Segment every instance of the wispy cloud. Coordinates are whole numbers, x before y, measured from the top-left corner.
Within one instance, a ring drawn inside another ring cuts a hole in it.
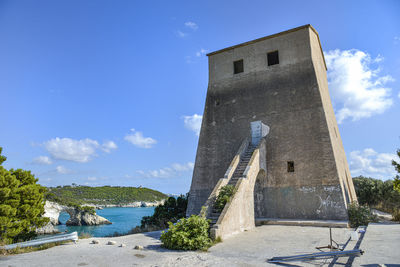
[[[184,24],[186,27],[191,29],[195,31],[196,30],[198,29],[198,25],[194,22],[190,21],[186,22]]]
[[[384,59],[380,56],[374,59],[367,53],[354,49],[352,50],[336,50],[325,52],[325,56],[328,68],[328,81],[338,121],[340,123],[347,119],[357,120],[370,117],[376,114],[380,114],[387,110],[392,105],[393,101],[390,95],[391,89],[385,84],[394,80],[390,75],[380,75],[381,68],[379,66],[374,68],[375,64],[378,64]]]
[[[135,129],[131,129],[131,133],[126,135],[124,139],[129,142],[138,147],[143,148],[150,148],[154,146],[157,142],[156,140],[150,137],[144,137],[142,133],[143,132],[136,131]]]
[[[107,141],[103,143],[101,149],[102,147],[102,150],[108,153],[109,153],[113,150],[116,150],[118,148],[116,144],[112,141]]]
[[[160,168],[162,169],[144,171],[142,170],[137,171],[138,174],[143,177],[148,178],[169,178],[177,176],[181,174],[181,173],[188,172],[193,170],[194,164],[193,162],[189,162],[184,164],[175,163],[168,167]]]
[[[190,130],[196,133],[197,136],[199,136],[203,116],[202,115],[194,114],[195,115],[187,116],[183,116],[184,124],[185,127]]]
[[[187,35],[188,34],[183,32],[179,30],[177,31],[176,32],[177,36],[181,38],[183,38],[187,36]]]
[[[196,52],[196,56],[199,57],[203,56],[204,55],[208,52],[208,50],[201,48],[200,50]]]
[[[198,29],[198,25],[194,22],[190,21],[184,23],[185,28],[189,29],[193,31],[196,31]],[[187,31],[177,30],[175,33],[178,37],[183,38],[187,37],[189,35]]]
[[[60,165],[61,166],[57,166],[56,168],[56,172],[60,174],[67,174],[71,173],[71,171],[65,167]]]
[[[377,153],[373,148],[368,148],[361,151],[352,151],[350,154],[350,168],[352,176],[356,176],[361,175],[375,178],[384,179],[392,179],[396,173],[394,168],[391,163],[392,161],[396,159],[396,155],[389,153]]]
[[[50,165],[52,164],[52,160],[47,156],[40,156],[35,158],[34,158],[32,163],[36,164],[45,165]]]
[[[396,44],[396,45],[400,43],[400,36],[395,36],[394,39],[394,44]]]

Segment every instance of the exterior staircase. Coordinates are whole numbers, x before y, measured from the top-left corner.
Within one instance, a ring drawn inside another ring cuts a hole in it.
[[[240,161],[227,185],[231,185],[236,186],[237,181],[242,177],[249,163],[253,153],[257,146],[250,143],[240,159]],[[217,222],[219,217],[221,213],[212,206],[211,213],[208,214],[207,219],[211,220],[210,225],[211,228]]]
[[[241,158],[239,163],[231,179],[229,180],[228,185],[232,185],[235,186],[239,178],[243,177],[243,173],[244,173],[247,167],[249,162],[256,147],[255,145],[249,144],[249,145],[245,152]]]
[[[266,163],[266,137],[269,132],[269,127],[260,121],[255,121],[250,123],[250,136],[245,138],[232,160],[223,177],[219,179],[202,208],[200,214],[210,220],[210,234],[211,238],[215,239],[219,237],[224,239],[236,233],[251,229],[255,227],[254,209],[254,187],[257,177],[266,177],[267,168]],[[235,187],[235,192],[231,199],[224,207],[222,212],[217,211],[214,206],[220,191],[225,185],[231,185]]]

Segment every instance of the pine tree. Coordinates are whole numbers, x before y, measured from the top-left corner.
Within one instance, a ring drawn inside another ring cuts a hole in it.
[[[42,217],[44,213],[44,193],[47,190],[36,182],[38,181],[31,172],[20,169],[14,170],[7,170],[1,165],[7,158],[1,155],[2,148],[0,146],[0,241],[5,242],[24,240],[31,238],[35,235],[35,228],[44,226],[48,222],[48,218]]]

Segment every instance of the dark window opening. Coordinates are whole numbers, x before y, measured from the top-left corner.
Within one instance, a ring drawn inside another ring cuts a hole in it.
[[[215,102],[216,107],[217,106],[220,105],[220,101],[217,99]]]
[[[294,162],[292,161],[288,161],[287,164],[287,171],[290,172],[294,172]]]
[[[239,61],[234,61],[234,74],[237,74],[243,72],[244,70],[243,60],[237,60]]]
[[[279,58],[278,51],[274,51],[274,52],[267,53],[268,66],[275,65],[275,64],[279,64]]]

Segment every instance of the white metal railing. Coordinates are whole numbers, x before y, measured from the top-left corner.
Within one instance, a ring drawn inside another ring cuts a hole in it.
[[[7,245],[0,247],[0,248],[8,250],[13,249],[17,247],[23,248],[24,247],[30,247],[42,245],[48,243],[58,242],[67,241],[74,241],[74,243],[79,239],[78,236],[77,232],[71,232],[73,233],[65,234],[61,234],[39,239],[23,242]]]

